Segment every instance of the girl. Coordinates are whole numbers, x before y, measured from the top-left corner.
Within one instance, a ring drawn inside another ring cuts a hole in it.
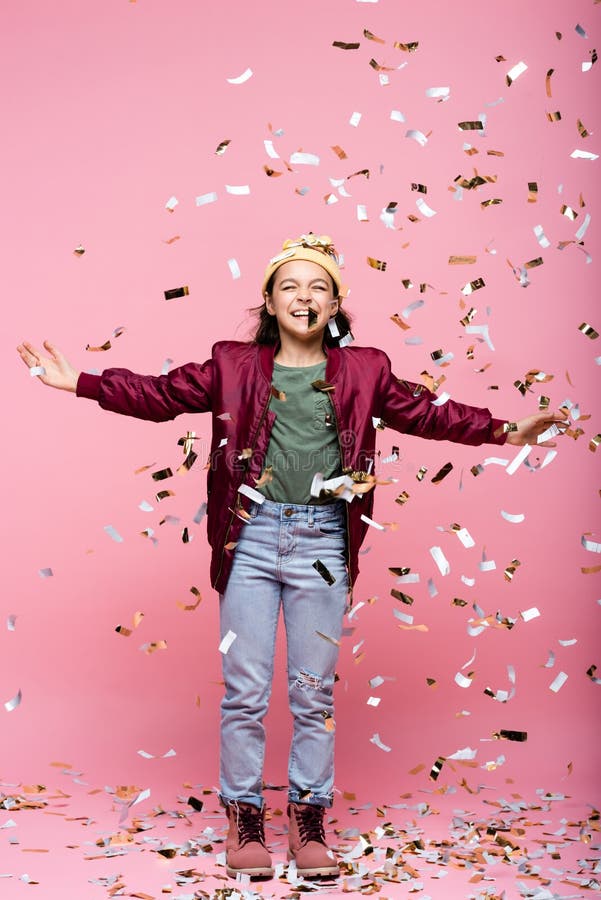
[[[124,369],[106,369],[101,376],[76,371],[53,345],[44,341],[47,356],[27,342],[17,347],[21,357],[43,383],[96,401],[105,409],[158,422],[183,413],[211,411],[213,428],[208,481],[207,529],[212,552],[210,581],[220,595],[221,638],[229,648],[223,655],[224,696],[221,708],[221,800],[228,816],[227,872],[266,877],[274,873],[265,843],[262,781],[265,735],[263,723],[270,696],[277,622],[281,606],[286,628],[289,699],[294,725],[289,761],[289,859],[295,860],[299,876],[338,875],[336,860],[326,844],[323,819],[333,800],[333,682],[347,596],[358,575],[358,554],[373,506],[375,419],[403,433],[473,445],[485,443],[522,445],[558,433],[563,414],[537,413],[514,424],[491,417],[490,411],[449,401],[439,406],[427,388],[394,377],[388,357],[379,349],[350,346],[349,320],[342,310],[341,274],[331,238],[309,234],[285,243],[282,252],[269,261],[262,285],[263,300],[254,341],[215,343],[209,360],[201,364],[190,363],[161,376],[143,376]]]

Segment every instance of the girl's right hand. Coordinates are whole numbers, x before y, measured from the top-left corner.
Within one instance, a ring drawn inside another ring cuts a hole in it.
[[[75,392],[79,374],[70,364],[58,349],[47,341],[44,341],[43,345],[49,356],[44,355],[29,343],[24,342],[17,347],[17,351],[28,368],[40,366],[45,370],[45,374],[41,374],[36,377],[45,384],[58,389]]]

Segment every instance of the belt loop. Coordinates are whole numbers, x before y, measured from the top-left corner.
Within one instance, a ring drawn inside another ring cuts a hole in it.
[[[314,515],[315,511],[313,505],[309,505],[308,508],[308,525],[310,528],[314,527]]]

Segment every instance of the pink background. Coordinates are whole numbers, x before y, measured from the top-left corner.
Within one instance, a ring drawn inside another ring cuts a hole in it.
[[[598,329],[598,161],[570,158],[576,148],[599,154],[599,65],[581,71],[599,41],[598,8],[591,2],[533,4],[466,0],[456,4],[305,0],[303,4],[139,0],[97,3],[12,4],[3,14],[2,82],[7,86],[3,156],[3,351],[9,377],[4,404],[3,581],[0,639],[0,776],[4,783],[46,783],[50,761],[65,760],[94,784],[151,784],[174,792],[183,779],[211,787],[217,780],[219,681],[217,600],[209,585],[205,524],[191,521],[206,496],[204,464],[209,441],[209,418],[187,416],[161,426],[122,418],[33,382],[13,350],[20,340],[53,340],[76,366],[90,371],[118,365],[157,375],[168,357],[175,365],[206,358],[215,339],[248,337],[264,265],[285,239],[310,230],[330,234],[343,254],[356,342],[386,349],[398,375],[419,381],[421,371],[444,375],[450,396],[514,420],[536,410],[539,393],[580,406],[582,437],[560,439],[557,456],[545,470],[508,473],[494,464],[475,479],[469,469],[490,455],[512,460],[517,450],[420,442],[385,430],[378,439],[384,458],[398,444],[401,461],[380,467],[398,481],[377,491],[375,520],[399,526],[368,534],[354,603],[378,598],[354,615],[341,652],[337,701],[337,786],[363,802],[397,802],[400,793],[467,781],[504,791],[509,778],[521,789],[567,790],[582,802],[598,803],[599,687],[585,673],[598,664],[599,575],[580,572],[601,559],[580,544],[584,533],[599,542],[599,456],[587,444],[601,429],[597,384],[600,345],[577,330],[583,321]],[[266,781],[285,784],[289,726],[281,658],[269,721]],[[181,463],[177,439],[194,429],[199,459],[189,475],[158,484],[177,493],[158,505],[149,471]],[[434,760],[465,747],[477,749],[476,768],[443,771],[436,786],[427,777]],[[475,602],[488,614],[517,618],[514,629],[490,627],[477,638],[466,633]],[[428,632],[399,630],[393,586],[416,598],[409,612]],[[459,321],[473,304],[475,324],[488,324],[495,351],[465,332]],[[554,376],[523,397],[512,384],[533,368]],[[476,172],[497,180],[457,196],[453,182]],[[530,285],[522,288],[511,270],[540,255],[545,264],[529,270]],[[528,731],[527,743],[490,742],[500,728]],[[507,666],[516,668],[515,696],[503,704],[483,692],[510,689]],[[420,583],[397,586],[389,567],[409,566]],[[428,549],[436,544],[450,561],[451,574],[441,577]],[[449,528],[455,522],[468,529],[477,546],[466,550]],[[299,150],[318,155],[319,166],[284,164]],[[420,298],[403,332],[389,318]],[[145,618],[129,638],[116,633],[139,609]],[[126,328],[108,352],[85,352],[107,340],[118,325]],[[189,284],[190,296],[166,303],[162,291]],[[461,302],[463,285],[481,276],[487,286]],[[396,200],[395,230],[385,228],[379,213]],[[504,75],[522,59],[529,68],[508,88]],[[456,127],[485,113],[485,134]],[[571,242],[588,212],[592,218],[581,248]],[[455,355],[442,370],[429,355],[440,348]],[[446,103],[426,96],[428,87],[450,86]],[[391,70],[385,86],[368,62],[372,57]],[[449,460],[454,471],[438,486],[430,478]],[[449,255],[476,255],[476,264],[449,266]],[[454,684],[457,671],[476,673],[468,690]],[[514,557],[522,562],[510,584],[502,572]],[[570,677],[557,694],[548,687],[561,670]],[[194,601],[193,584],[204,597],[195,612],[177,607]],[[409,128],[430,135],[424,147],[405,135]],[[160,756],[173,747],[176,757],[145,761],[138,749]],[[543,250],[532,230],[541,224],[551,244]],[[146,654],[139,647],[161,639],[168,649]],[[225,185],[250,185],[249,196],[232,196]],[[329,181],[370,169],[344,182],[346,198]],[[500,510],[526,515],[520,525],[504,521]],[[385,273],[368,267],[367,256],[388,261]],[[197,207],[195,197],[214,191],[218,201]],[[429,219],[416,208],[417,196],[437,212]],[[242,85],[227,83],[249,67],[254,75]],[[420,43],[416,53],[396,49],[393,41]],[[3,707],[21,688],[23,700],[13,712]],[[332,41],[361,42],[358,50],[335,49]],[[263,141],[271,139],[281,159],[269,159]],[[375,732],[392,750],[386,754],[369,740]],[[518,613],[533,607],[541,616],[525,623]],[[563,203],[579,213],[574,222],[559,212]],[[532,181],[539,183],[537,203],[527,203]],[[234,257],[242,276],[233,280],[227,262]],[[390,679],[375,690],[367,682],[378,674]],[[483,551],[497,569],[479,571]],[[492,772],[484,767],[502,753],[506,760]],[[403,508],[393,501],[403,489],[411,495]],[[110,524],[124,539],[118,544],[103,529]],[[366,205],[369,222],[358,221],[357,204]],[[427,196],[410,190],[412,182],[427,185]],[[414,477],[421,464],[429,467],[423,483]],[[164,205],[173,194],[180,201],[172,213]],[[529,462],[545,459],[545,451],[534,448]],[[353,111],[363,115],[357,128],[348,123]],[[150,526],[157,544],[139,535]],[[0,872],[19,869],[8,857]],[[363,28],[387,42],[367,41]],[[577,118],[592,135],[579,136]],[[264,164],[283,174],[267,178]],[[552,98],[544,89],[551,68]],[[181,543],[187,525],[194,540]]]

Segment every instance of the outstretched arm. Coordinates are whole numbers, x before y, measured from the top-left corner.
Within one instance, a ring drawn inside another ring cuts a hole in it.
[[[78,371],[71,365],[57,348],[48,341],[44,341],[43,346],[48,356],[41,350],[36,349],[32,344],[25,341],[17,347],[17,351],[23,361],[30,369],[36,367],[45,370],[37,375],[38,379],[47,385],[62,390],[75,392],[79,375]]]

